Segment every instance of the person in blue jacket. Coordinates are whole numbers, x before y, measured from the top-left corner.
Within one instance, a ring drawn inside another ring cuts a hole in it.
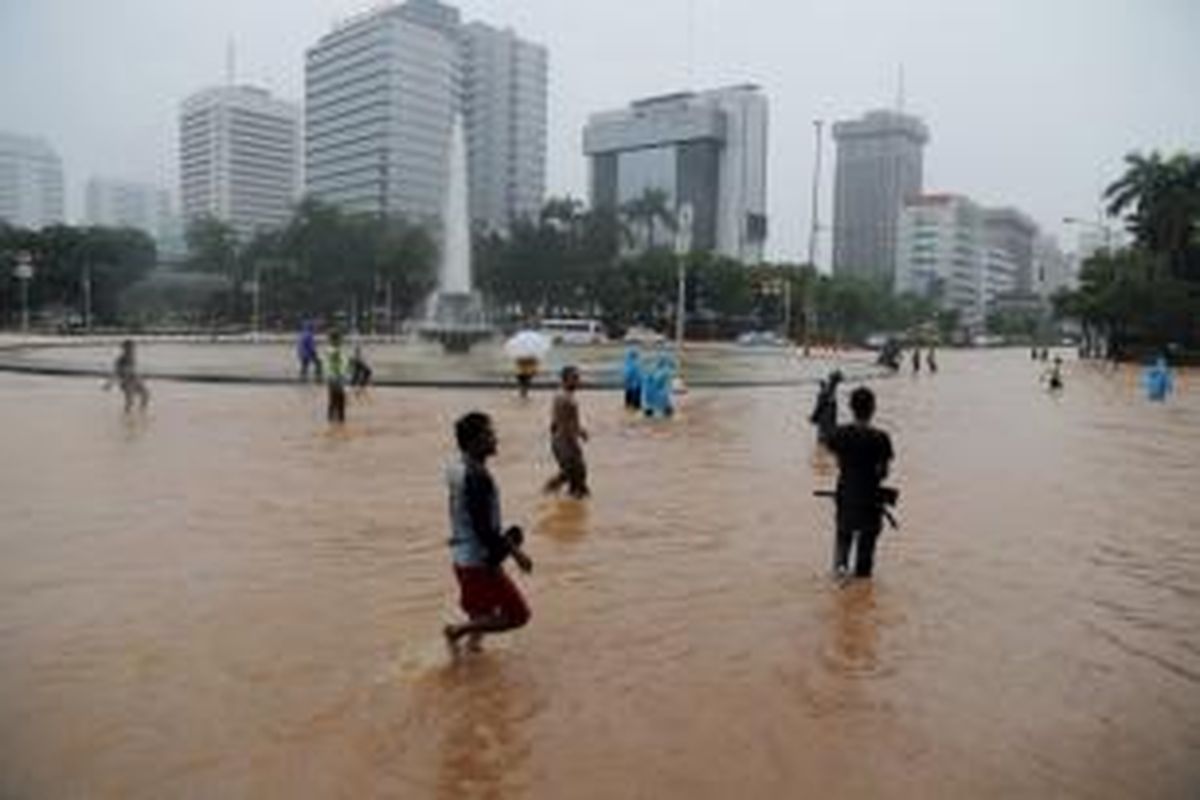
[[[1173,390],[1173,376],[1165,357],[1160,355],[1153,365],[1146,367],[1142,380],[1149,400],[1156,402],[1164,402]]]

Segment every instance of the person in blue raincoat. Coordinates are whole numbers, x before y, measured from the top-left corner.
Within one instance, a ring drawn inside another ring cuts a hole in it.
[[[1142,381],[1146,391],[1148,399],[1155,402],[1163,402],[1173,390],[1173,377],[1165,358],[1160,355],[1153,365],[1147,367],[1143,375]]]
[[[643,409],[646,416],[655,416],[670,417],[673,413],[673,406],[671,396],[674,368],[671,358],[666,354],[660,356],[653,369],[646,374],[643,379],[643,390],[642,399]]]
[[[626,351],[623,369],[623,379],[625,403],[626,409],[637,411],[642,407],[642,388],[643,378],[639,352],[636,347],[631,347]]]

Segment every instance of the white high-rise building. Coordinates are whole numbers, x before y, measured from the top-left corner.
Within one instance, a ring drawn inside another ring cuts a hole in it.
[[[981,331],[999,296],[1010,293],[1015,289],[1020,266],[1016,255],[990,242],[985,225],[986,210],[966,197],[950,194],[927,194],[909,198],[900,210],[896,237],[895,288],[896,293],[911,293],[935,300],[941,308],[958,310],[961,324],[972,330]]]
[[[652,189],[664,193],[669,210],[677,211],[686,206],[692,209],[691,243],[696,250],[710,250],[749,263],[761,262],[767,233],[766,196],[768,101],[757,86],[742,85],[699,93],[686,92],[636,101],[628,108],[591,115],[583,135],[583,147],[591,162],[591,206],[618,210]]]
[[[160,241],[171,233],[172,219],[169,194],[166,190],[151,184],[101,177],[91,177],[87,183],[85,193],[85,220],[89,225],[138,228]]]
[[[259,230],[280,228],[288,222],[298,196],[299,182],[300,113],[297,105],[272,97],[267,91],[250,86],[228,86],[205,89],[184,100],[180,114],[181,210],[185,223],[207,214],[232,225],[243,242]]]
[[[511,30],[499,30],[474,21],[463,28],[463,90],[469,166],[471,219],[477,224],[492,230],[506,230],[513,220],[537,216],[544,200],[547,133],[547,105],[548,55],[545,47],[521,39]]]
[[[1061,250],[1055,237],[1044,234],[1035,239],[1033,251],[1032,290],[1046,301],[1060,290],[1074,288],[1075,276],[1071,259]]]
[[[447,178],[447,149],[453,114],[463,114],[467,141],[471,215],[476,223],[503,230],[516,218],[539,210],[544,192],[546,137],[546,50],[512,34],[478,23],[462,25],[457,9],[433,0],[411,0],[352,18],[322,38],[306,53],[306,189],[311,196],[350,211],[403,215],[415,221],[438,221]]]
[[[0,219],[13,226],[37,228],[64,221],[64,180],[61,159],[45,139],[0,131]]]

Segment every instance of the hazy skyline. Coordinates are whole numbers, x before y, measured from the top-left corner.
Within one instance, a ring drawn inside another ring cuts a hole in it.
[[[819,2],[672,0],[645,2],[571,3],[549,0],[468,0],[457,4],[466,19],[509,28],[548,47],[551,60],[547,192],[587,198],[587,166],[579,143],[586,116],[648,95],[746,82],[761,84],[771,103],[768,258],[802,260],[807,251],[814,118],[832,122],[896,103],[899,64],[904,66],[907,110],[923,117],[932,132],[925,163],[926,190],[961,192],[986,205],[1017,205],[1071,247],[1075,235],[1061,226],[1063,215],[1095,216],[1100,189],[1120,172],[1122,155],[1133,149],[1200,149],[1200,109],[1193,80],[1200,72],[1200,3],[1184,0],[1059,0],[1052,9],[1031,0],[979,3],[956,0],[823,0]],[[0,0],[0,129],[45,137],[64,159],[68,219],[80,219],[87,178],[101,176],[155,182],[177,195],[178,107],[187,94],[224,81],[226,43],[237,42],[237,78],[299,103],[303,95],[303,52],[339,20],[378,4],[350,0],[224,0],[161,2],[133,0],[81,4],[67,0]],[[821,220],[831,222],[833,140],[826,138]],[[821,238],[819,264],[829,265],[828,232]]]

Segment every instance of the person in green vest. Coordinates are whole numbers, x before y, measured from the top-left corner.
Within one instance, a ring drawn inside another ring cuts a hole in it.
[[[334,330],[329,336],[330,345],[325,358],[324,372],[328,389],[328,399],[327,417],[330,423],[345,423],[346,394],[345,387],[348,375],[349,361],[342,349],[342,335],[340,331]]]

